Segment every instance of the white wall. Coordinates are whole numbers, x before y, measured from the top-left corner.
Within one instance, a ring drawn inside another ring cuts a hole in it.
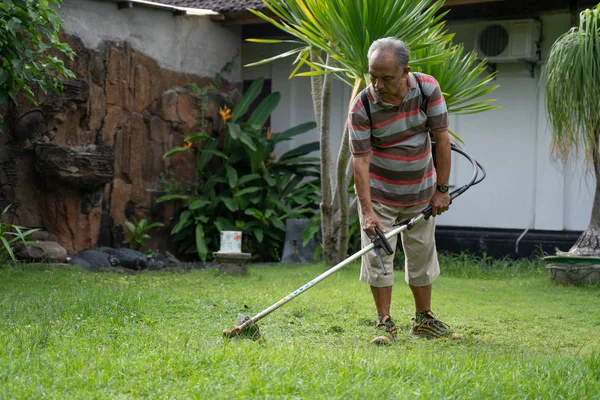
[[[156,60],[160,66],[179,72],[193,73],[202,76],[212,76],[217,72],[241,50],[241,33],[239,27],[226,28],[206,17],[196,16],[174,16],[171,11],[135,5],[130,9],[118,10],[114,1],[77,0],[65,0],[58,12],[65,23],[65,32],[79,36],[87,47],[93,49],[100,45],[103,40],[129,41],[135,49],[142,52]],[[239,80],[241,75],[240,59],[238,57],[236,69],[227,77],[231,80]]]
[[[439,217],[438,225],[525,229],[570,230],[582,230],[586,228],[590,217],[595,181],[592,175],[582,173],[581,163],[570,162],[564,169],[550,160],[550,132],[545,115],[543,85],[540,81],[540,68],[533,79],[524,63],[498,64],[498,73],[495,83],[501,87],[489,96],[495,98],[501,109],[481,114],[451,117],[451,125],[465,140],[465,149],[485,167],[488,174],[487,179],[461,196],[452,206],[451,211]],[[287,79],[292,69],[291,58],[257,67],[249,67],[242,70],[243,79],[252,79],[259,76],[272,79],[272,89],[282,93],[282,100],[272,119],[276,132],[307,120],[314,120],[310,92],[310,82],[308,78]],[[332,132],[335,155],[339,146],[351,89],[337,81],[333,88],[332,109]],[[546,57],[553,42],[569,28],[570,18],[568,14],[542,16],[543,30],[542,59]],[[242,48],[242,58],[245,64],[287,51],[286,46],[245,43]],[[475,21],[449,24],[449,29],[456,34],[454,42],[462,42],[467,50],[473,50],[475,38]],[[462,185],[470,179],[472,171],[469,164],[454,156],[451,184]],[[318,140],[316,132],[312,132],[287,146],[292,148],[309,140]]]

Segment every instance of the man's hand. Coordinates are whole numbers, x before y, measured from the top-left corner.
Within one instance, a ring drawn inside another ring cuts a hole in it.
[[[432,216],[439,215],[448,210],[449,206],[451,202],[451,198],[449,193],[442,193],[436,190],[429,204],[432,206]]]
[[[362,229],[371,237],[376,236],[375,227],[379,227],[384,233],[385,231],[382,224],[380,220],[377,216],[374,211],[370,210],[372,211],[363,213],[362,218]]]

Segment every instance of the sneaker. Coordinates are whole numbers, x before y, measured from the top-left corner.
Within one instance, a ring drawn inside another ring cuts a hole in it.
[[[371,340],[371,343],[379,345],[387,344],[391,344],[397,340],[397,330],[396,326],[389,315],[385,315],[377,319],[374,336]]]
[[[413,320],[413,324],[408,336],[412,338],[425,338],[429,339],[440,338],[445,338],[455,340],[460,340],[461,336],[454,332],[452,332],[449,326],[441,321],[435,318],[434,314],[430,311],[425,312],[427,313],[421,313]]]

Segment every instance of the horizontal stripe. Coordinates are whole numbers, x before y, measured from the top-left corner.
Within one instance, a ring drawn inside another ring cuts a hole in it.
[[[370,181],[370,185],[371,189],[376,189],[382,192],[387,193],[391,195],[398,195],[411,194],[418,193],[431,187],[435,186],[436,180],[436,175],[434,169],[433,173],[426,177],[420,182],[415,184],[403,185],[398,185],[397,181],[393,183],[387,183],[384,181],[371,177]]]
[[[398,147],[399,145],[411,147],[422,146],[425,142],[425,138],[423,137],[428,135],[427,129],[423,131],[419,131],[406,137],[402,134],[398,134],[399,139],[396,141],[392,141],[385,145],[379,145],[378,147],[383,149],[395,147]],[[404,133],[409,133],[412,131],[408,131]]]
[[[407,156],[383,153],[379,151],[373,151],[373,155],[377,157],[386,159],[390,160],[405,161],[413,161],[420,160],[426,157],[430,154],[432,148],[428,148],[426,151],[416,155],[412,156]]]
[[[428,103],[428,109],[438,105],[444,103],[445,101],[444,97],[441,97],[439,100]]]
[[[412,115],[401,118],[394,121],[388,121],[389,123],[373,130],[373,135],[376,139],[381,140],[397,141],[396,137],[407,136],[407,135],[426,130],[427,116],[417,109]],[[395,134],[395,139],[393,139],[387,137]]]
[[[417,115],[422,111],[418,109],[414,110],[412,110],[407,112],[403,112],[399,113],[394,116],[372,126],[376,129],[381,128],[387,125],[389,125],[399,120],[409,117]]]
[[[391,185],[398,186],[419,186],[426,180],[435,174],[435,170],[431,170],[431,171],[421,178],[414,180],[393,180],[382,177],[372,173],[370,176],[371,178]]]
[[[445,103],[442,103],[427,109],[427,113],[428,121],[430,124],[432,119],[438,116],[445,118],[447,118],[447,111]]]
[[[371,195],[372,201],[381,202],[379,203],[395,206],[408,206],[429,203],[433,194],[435,190],[435,187],[433,187],[428,190],[417,193],[412,194],[400,195],[390,195],[375,188],[371,188]]]
[[[414,162],[405,162],[391,161],[372,156],[369,172],[392,180],[398,179],[399,174],[403,180],[416,180],[421,178],[433,169],[433,159],[430,155],[428,158]]]
[[[372,196],[372,201],[392,206],[403,207],[408,207],[417,205],[422,204],[428,204],[431,200],[430,198],[426,198],[426,199],[415,202],[409,203],[400,203],[387,200],[384,200],[376,198]],[[423,207],[426,208],[426,206]]]

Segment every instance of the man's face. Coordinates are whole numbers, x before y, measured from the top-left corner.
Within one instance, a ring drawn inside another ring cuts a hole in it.
[[[397,64],[396,59],[392,51],[379,50],[371,55],[369,62],[369,71],[372,85],[376,92],[383,101],[388,102],[392,102],[403,99],[402,89],[411,68],[407,67],[401,70]]]

